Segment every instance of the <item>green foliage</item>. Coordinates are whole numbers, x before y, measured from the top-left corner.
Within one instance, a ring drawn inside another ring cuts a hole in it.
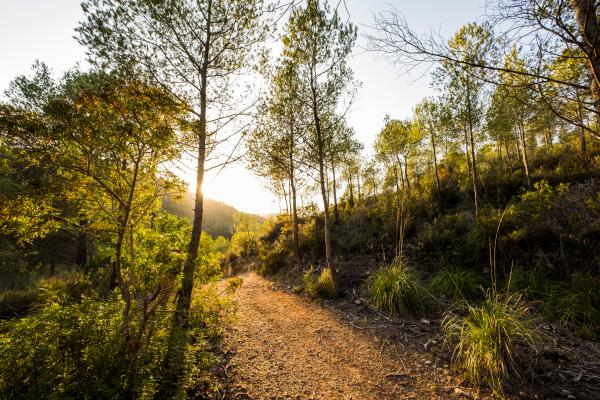
[[[424,311],[425,291],[413,270],[398,260],[391,265],[381,267],[371,275],[366,283],[366,289],[369,300],[376,308],[394,315],[400,315],[404,316],[417,315]]]
[[[316,284],[316,290],[319,296],[325,298],[333,298],[337,297],[337,292],[332,275],[330,268],[324,268],[319,275]]]
[[[481,288],[480,284],[480,280],[476,273],[464,269],[456,268],[440,270],[433,278],[431,282],[431,286],[436,292],[453,300],[462,300],[476,297],[480,292]]]
[[[258,273],[265,276],[272,275],[276,273],[280,270],[285,267],[289,260],[290,256],[290,251],[283,246],[279,245],[275,245],[267,250],[261,254],[260,261],[260,265],[258,271]]]
[[[471,381],[476,384],[485,383],[498,394],[503,394],[503,387],[510,379],[522,377],[519,368],[520,345],[535,350],[536,344],[529,314],[529,307],[520,294],[514,294],[503,296],[494,296],[489,291],[486,298],[480,306],[467,305],[466,310],[462,312],[448,311],[444,316],[442,326],[446,339],[446,343],[451,343],[454,347],[453,358],[455,363],[464,370]]]
[[[554,204],[556,198],[569,189],[569,185],[562,183],[553,188],[545,179],[534,184],[534,190],[525,192],[518,197],[521,199],[520,208],[522,211],[526,211],[532,214],[534,218],[539,218],[539,216],[542,212],[551,208]]]
[[[3,359],[11,362],[0,363],[0,398],[117,398],[124,390],[123,376],[127,365],[125,358],[124,345],[120,331],[120,315],[122,306],[120,302],[85,299],[80,303],[65,305],[52,304],[44,308],[36,315],[0,324],[0,353]]]
[[[304,289],[305,294],[311,299],[320,298],[332,299],[338,296],[330,269],[325,267],[319,274],[313,267],[311,267],[305,271],[303,275]]]
[[[575,324],[581,327],[587,327],[596,334],[600,334],[600,278],[586,274],[576,273],[571,276],[569,289],[559,299],[555,299],[562,311],[561,320],[562,322]]]

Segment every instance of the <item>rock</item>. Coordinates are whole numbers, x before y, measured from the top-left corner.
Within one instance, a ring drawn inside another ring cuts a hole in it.
[[[354,300],[354,303],[357,305],[359,305],[363,302],[359,299],[355,299],[357,300]]]
[[[469,392],[457,387],[457,388],[454,389],[454,393],[457,395],[460,395],[469,398],[474,398],[474,396]]]
[[[426,319],[422,318],[420,321],[421,323],[426,324],[430,324],[430,321]]]

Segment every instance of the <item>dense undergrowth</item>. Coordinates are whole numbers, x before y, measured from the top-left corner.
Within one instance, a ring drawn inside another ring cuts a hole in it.
[[[332,240],[339,270],[337,286],[332,284],[333,290],[318,289],[323,276],[328,274],[323,245],[323,217],[319,212],[305,213],[299,221],[299,257],[294,255],[291,217],[284,215],[269,220],[230,248],[229,264],[234,271],[239,257],[254,260],[260,274],[269,275],[280,273],[302,275],[292,290],[311,297],[354,296],[356,289],[374,307],[393,315],[412,317],[424,314],[439,313],[443,319],[442,330],[456,366],[464,371],[471,383],[488,385],[499,396],[510,381],[523,381],[522,364],[523,354],[536,353],[542,338],[534,331],[541,321],[558,324],[585,339],[600,338],[600,181],[594,169],[578,170],[568,153],[569,147],[556,148],[550,154],[541,151],[531,163],[535,166],[533,188],[527,191],[522,173],[516,168],[511,175],[499,175],[491,162],[481,175],[482,198],[477,217],[473,211],[467,182],[445,175],[439,198],[435,193],[432,181],[422,176],[420,184],[403,193],[404,213],[400,219],[394,192],[389,190],[350,205],[346,198],[341,201],[339,218],[332,226]],[[252,241],[253,254],[243,254],[244,241]]]
[[[2,292],[0,299],[5,320],[0,320],[0,357],[11,362],[0,363],[0,398],[107,398],[139,398],[143,399],[162,398],[164,379],[170,367],[167,361],[168,352],[174,346],[180,347],[183,376],[179,378],[176,390],[178,398],[209,393],[214,389],[215,380],[210,374],[215,355],[209,350],[219,338],[223,328],[234,314],[235,307],[230,295],[242,284],[240,279],[231,280],[223,291],[214,284],[220,276],[220,260],[223,254],[222,243],[203,233],[198,263],[196,285],[185,331],[174,330],[173,311],[177,294],[174,287],[185,252],[185,237],[190,227],[186,222],[167,215],[158,215],[150,228],[140,231],[136,241],[136,263],[128,268],[136,268],[136,279],[142,280],[138,285],[139,305],[129,315],[129,331],[123,335],[124,302],[117,289],[112,290],[106,285],[111,263],[102,264],[103,255],[110,254],[110,248],[99,248],[97,257],[84,272],[68,267],[49,277],[38,277],[25,287]],[[154,300],[144,295],[143,286],[151,283],[160,280],[163,289],[155,291]],[[127,347],[137,342],[138,352],[134,353]]]

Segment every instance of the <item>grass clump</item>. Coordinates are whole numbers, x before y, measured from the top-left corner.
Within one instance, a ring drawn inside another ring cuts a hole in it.
[[[431,286],[436,292],[453,300],[467,299],[476,297],[479,292],[480,286],[480,281],[478,277],[474,272],[457,268],[447,269],[438,272],[431,281]]]
[[[318,297],[331,299],[337,297],[337,292],[331,271],[329,268],[325,268],[318,274],[312,266],[305,272],[303,277],[304,283],[304,290],[308,297],[313,299]]]
[[[486,298],[480,306],[467,306],[465,313],[447,312],[442,322],[442,328],[446,338],[446,343],[454,343],[453,359],[455,364],[464,369],[469,379],[476,384],[485,383],[497,394],[502,395],[504,384],[512,378],[522,378],[519,369],[518,356],[522,345],[534,350],[536,346],[528,313],[528,307],[521,294],[512,294],[504,296],[495,295],[488,291]]]
[[[585,274],[576,273],[571,276],[569,289],[560,299],[554,299],[554,302],[558,303],[562,311],[561,322],[568,324],[572,324],[581,328],[585,331],[600,333],[600,278]]]
[[[422,286],[413,270],[399,261],[395,261],[392,265],[379,268],[368,280],[366,287],[368,297],[370,301],[375,307],[392,315],[416,315],[424,312],[424,307],[423,303],[425,292]]]

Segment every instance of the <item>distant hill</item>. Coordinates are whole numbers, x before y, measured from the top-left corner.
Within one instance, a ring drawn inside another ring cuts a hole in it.
[[[222,236],[229,238],[231,237],[231,228],[233,221],[233,216],[240,211],[233,207],[222,202],[206,198],[205,197],[204,202],[203,229],[213,237]],[[179,217],[188,219],[191,222],[193,218],[194,202],[194,194],[185,191],[181,199],[176,200],[169,197],[163,199],[163,207],[165,211]],[[256,215],[255,216],[260,222],[265,221],[263,217]]]

